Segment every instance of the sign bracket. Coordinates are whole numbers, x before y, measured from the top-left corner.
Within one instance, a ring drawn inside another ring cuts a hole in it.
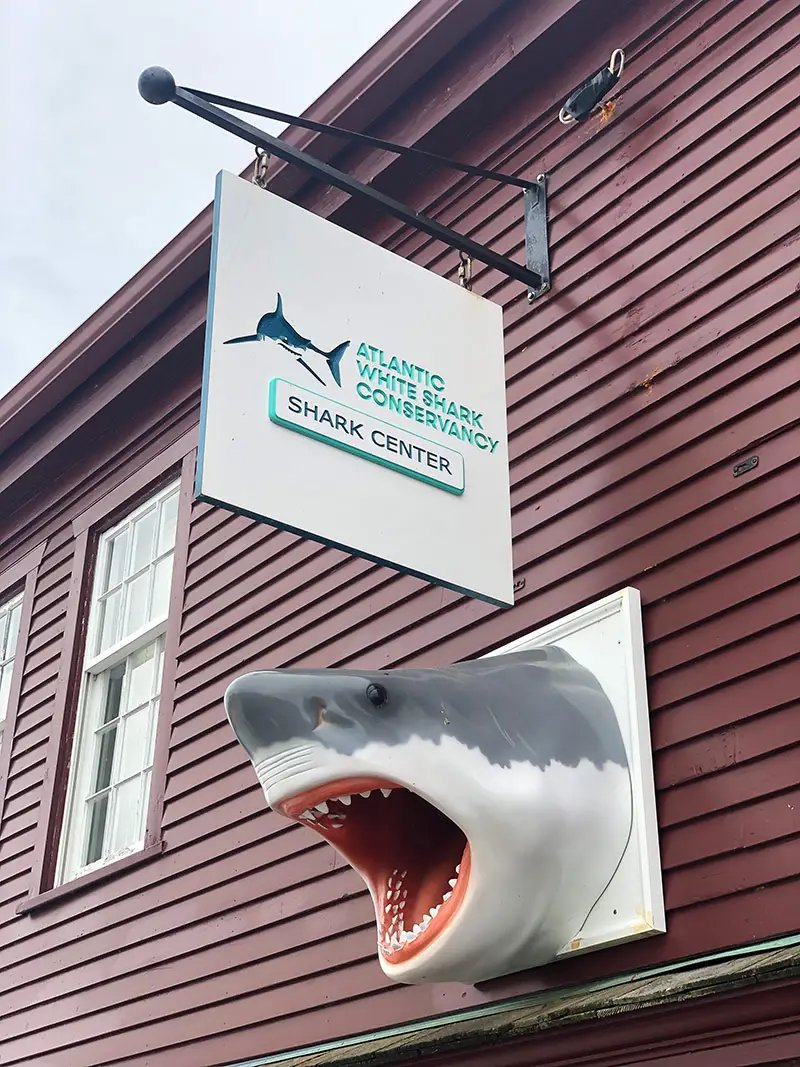
[[[151,67],[141,73],[138,84],[140,94],[148,103],[159,104],[171,102],[261,149],[308,172],[350,195],[368,198],[398,220],[528,286],[528,298],[532,301],[550,290],[549,247],[547,237],[547,201],[545,175],[532,181],[454,160],[417,148],[399,145],[368,135],[177,85],[172,74],[163,68]],[[413,155],[429,162],[478,177],[521,188],[524,192],[526,266],[522,265],[461,234],[319,159],[229,113],[225,108],[230,108],[380,148],[401,155]]]

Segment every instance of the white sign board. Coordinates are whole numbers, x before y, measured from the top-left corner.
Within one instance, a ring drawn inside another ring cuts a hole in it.
[[[498,305],[225,171],[217,180],[196,492],[199,498],[501,606],[513,605],[513,590],[502,310]]]

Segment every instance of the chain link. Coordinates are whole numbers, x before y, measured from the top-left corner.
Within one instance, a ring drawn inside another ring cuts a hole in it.
[[[259,147],[255,149],[256,157],[255,168],[252,183],[262,189],[267,189],[268,171],[270,159],[270,153]]]
[[[471,290],[472,286],[472,258],[460,249],[459,254],[460,264],[459,262],[458,273],[459,284],[467,290]]]

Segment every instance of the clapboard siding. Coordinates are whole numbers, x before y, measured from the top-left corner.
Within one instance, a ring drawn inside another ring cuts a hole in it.
[[[513,611],[504,612],[204,504],[192,507],[163,818],[165,854],[40,912],[18,917],[16,907],[28,892],[73,568],[71,520],[197,423],[201,333],[193,323],[202,286],[191,288],[164,316],[160,329],[178,342],[171,355],[144,363],[137,378],[122,352],[101,380],[110,398],[115,375],[127,374],[124,392],[77,423],[69,471],[44,458],[33,483],[12,500],[8,558],[44,538],[0,831],[0,1056],[7,1064],[47,1063],[48,1067],[207,1067],[521,993],[532,987],[524,974],[473,989],[390,987],[375,961],[372,909],[360,879],[309,832],[266,811],[253,774],[223,717],[221,694],[236,674],[253,667],[436,664],[476,656],[626,584],[642,590],[668,935],[544,969],[537,984],[582,980],[742,944],[799,928],[800,792],[797,785],[800,528],[800,216],[796,164],[800,133],[800,9],[791,0],[655,0],[602,13],[590,48],[555,27],[569,63],[524,53],[535,6],[510,2],[398,105],[382,134],[413,140],[439,122],[440,149],[522,175],[548,172],[554,288],[531,306],[522,287],[475,263],[474,289],[505,305],[515,578],[525,582]],[[520,196],[515,189],[425,171],[363,149],[348,149],[349,169],[515,259],[523,256]],[[454,277],[458,257],[434,240],[357,210],[338,195],[309,184],[305,201],[439,273]],[[616,115],[601,131],[596,121],[567,131],[554,118],[566,94],[621,43],[628,54]],[[756,469],[735,479],[732,465],[751,453],[760,457]],[[156,323],[130,352],[164,344]],[[95,392],[89,382],[71,401],[77,413]],[[459,101],[446,103],[445,85],[458,84]],[[496,58],[488,75],[482,46]]]

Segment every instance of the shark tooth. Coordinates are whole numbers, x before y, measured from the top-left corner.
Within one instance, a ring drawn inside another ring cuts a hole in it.
[[[344,795],[334,798],[347,807],[350,805],[352,801],[351,795]]]
[[[385,798],[388,798],[392,791],[391,789],[381,788],[380,791]]]
[[[327,802],[323,800],[314,806],[314,810],[322,813],[323,814],[327,814],[329,810]]]

